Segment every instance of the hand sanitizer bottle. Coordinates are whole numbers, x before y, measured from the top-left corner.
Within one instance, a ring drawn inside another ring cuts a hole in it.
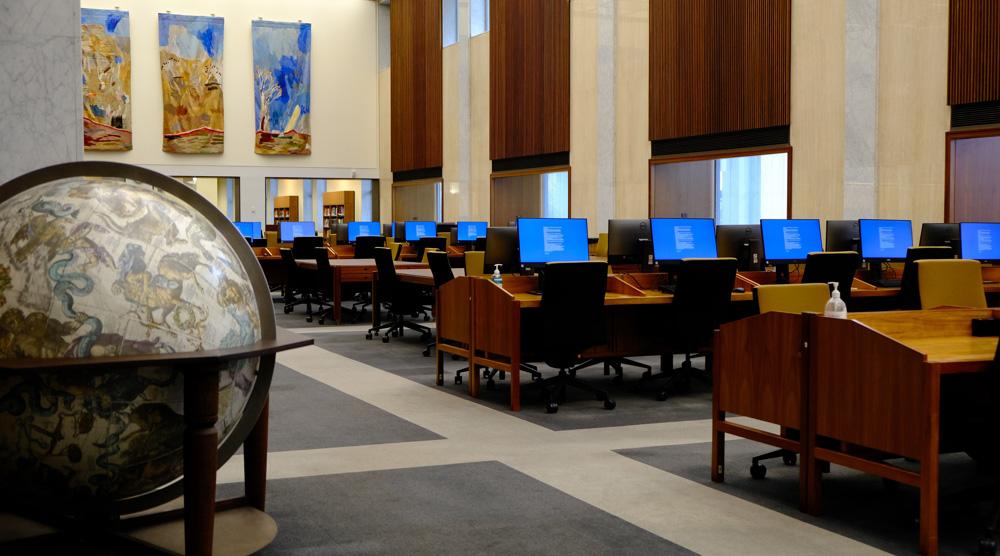
[[[841,299],[841,295],[838,289],[838,282],[830,282],[829,284],[833,286],[830,298],[826,304],[824,314],[827,317],[847,319],[847,308],[845,302]]]
[[[501,287],[503,287],[503,280],[500,271],[502,265],[498,263],[499,264],[495,264],[495,269],[493,273],[491,278],[492,282]]]

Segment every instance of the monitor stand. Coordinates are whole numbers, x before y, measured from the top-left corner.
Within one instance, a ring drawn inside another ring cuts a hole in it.
[[[788,284],[790,281],[790,272],[788,264],[775,264],[776,278],[776,284]]]

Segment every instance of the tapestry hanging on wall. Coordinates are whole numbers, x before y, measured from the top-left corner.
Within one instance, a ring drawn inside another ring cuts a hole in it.
[[[255,97],[255,153],[267,155],[304,155],[311,153],[310,116],[310,93],[311,23],[287,23],[257,20],[252,23],[253,64]]]
[[[126,11],[82,8],[81,13],[82,64],[83,90],[83,131],[84,149],[88,151],[126,151],[132,149],[131,82],[131,64],[129,18]]]
[[[163,104],[163,151],[171,153],[194,154],[217,154],[223,152],[224,139],[223,88],[223,43],[224,21],[221,17],[186,16],[160,13],[159,18],[159,42]]]

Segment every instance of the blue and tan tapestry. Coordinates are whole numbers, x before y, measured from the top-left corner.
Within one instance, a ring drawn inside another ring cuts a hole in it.
[[[255,139],[255,153],[269,155],[311,154],[310,118],[310,89],[311,23],[288,23],[265,21],[252,21],[252,33],[256,128]]]
[[[82,8],[81,15],[84,149],[88,151],[126,151],[132,149],[131,82],[131,65],[129,17],[126,11]]]

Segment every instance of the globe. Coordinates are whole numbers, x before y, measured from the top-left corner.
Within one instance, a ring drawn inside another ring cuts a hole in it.
[[[173,354],[245,346],[274,335],[273,309],[260,303],[259,281],[246,265],[246,244],[218,211],[180,183],[149,171],[117,164],[79,163],[58,167],[48,180],[43,172],[0,188],[0,358],[84,358],[150,354]],[[8,372],[0,375],[0,473],[5,491],[59,502],[66,507],[107,508],[125,500],[135,500],[181,482],[184,375],[171,366],[118,370]],[[239,427],[244,438],[257,415],[246,415],[249,401],[261,387],[258,358],[233,361],[220,373],[218,430],[222,464],[243,439],[232,436]],[[262,314],[268,315],[269,332],[262,325]],[[132,179],[104,175],[121,173]]]

